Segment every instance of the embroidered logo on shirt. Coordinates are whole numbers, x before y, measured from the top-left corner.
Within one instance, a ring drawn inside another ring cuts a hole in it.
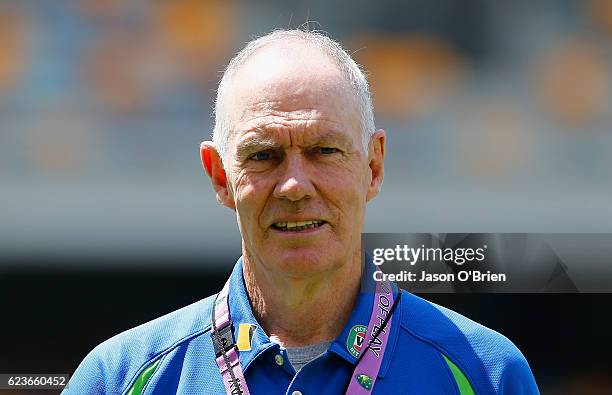
[[[372,387],[372,378],[364,374],[359,374],[355,376],[355,378],[360,386],[361,385],[364,389],[365,389],[369,391]]]
[[[362,348],[366,336],[367,328],[365,325],[356,325],[351,328],[347,340],[347,348],[350,353],[356,358],[358,358]]]

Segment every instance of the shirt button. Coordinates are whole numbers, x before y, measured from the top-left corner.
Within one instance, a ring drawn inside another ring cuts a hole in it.
[[[292,392],[292,395],[302,395],[302,392],[298,390],[296,390]]]
[[[282,366],[284,363],[284,359],[280,354],[276,354],[274,358],[277,365]],[[295,392],[291,395],[297,395]],[[298,394],[301,395],[301,394],[302,393]]]

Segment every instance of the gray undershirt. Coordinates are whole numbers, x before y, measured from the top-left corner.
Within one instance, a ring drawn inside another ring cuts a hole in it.
[[[299,347],[292,347],[286,348],[286,350],[289,361],[294,368],[297,373],[302,367],[322,354],[326,352],[330,345],[331,345],[332,341],[328,341],[321,343]]]

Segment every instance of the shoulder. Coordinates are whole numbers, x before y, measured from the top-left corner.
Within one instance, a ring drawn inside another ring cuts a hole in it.
[[[88,354],[78,367],[71,379],[65,394],[92,393],[123,393],[145,369],[176,348],[189,341],[210,331],[213,296],[211,296],[146,323],[123,332],[101,343]]]
[[[538,392],[533,375],[527,361],[519,349],[505,336],[447,308],[435,304],[410,293],[402,291],[401,316],[401,327],[415,337],[437,349],[459,368],[479,393],[512,394],[537,394]]]

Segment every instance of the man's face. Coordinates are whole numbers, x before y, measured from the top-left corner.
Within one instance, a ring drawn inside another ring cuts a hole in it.
[[[229,195],[236,212],[243,243],[243,253],[255,264],[264,265],[267,269],[295,276],[323,273],[358,258],[366,203],[372,196],[371,190],[372,175],[367,154],[363,152],[362,138],[356,102],[353,91],[330,60],[319,52],[308,50],[296,57],[297,52],[287,49],[288,53],[264,49],[249,60],[234,77],[228,104],[232,117],[232,133],[225,158]]]

